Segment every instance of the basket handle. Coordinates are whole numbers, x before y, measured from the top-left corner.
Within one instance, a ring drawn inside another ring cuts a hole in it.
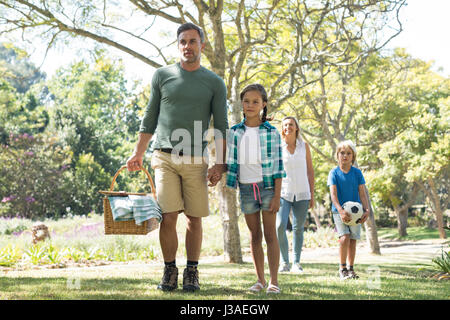
[[[139,168],[145,173],[150,183],[151,187],[151,191],[155,200],[156,200],[156,195],[155,190],[156,190],[154,185],[153,180],[149,172],[142,166]],[[115,182],[118,176],[121,171],[127,168],[127,166],[125,165],[118,170],[114,176],[110,187],[110,191],[113,191]]]

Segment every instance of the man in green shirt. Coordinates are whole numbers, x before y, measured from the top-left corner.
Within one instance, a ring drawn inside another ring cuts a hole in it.
[[[176,229],[178,214],[184,210],[187,219],[186,242],[187,266],[183,274],[183,290],[194,291],[199,289],[198,271],[197,267],[201,249],[202,237],[202,217],[209,215],[207,180],[209,180],[209,186],[215,186],[225,169],[225,160],[226,146],[225,139],[228,126],[226,104],[226,88],[223,80],[213,72],[200,65],[201,53],[205,46],[203,30],[194,24],[187,23],[180,26],[177,31],[178,45],[181,62],[157,69],[152,79],[150,100],[142,120],[137,144],[132,156],[127,161],[128,171],[140,170],[145,152],[153,135],[157,135],[153,144],[152,167],[155,172],[155,179],[157,199],[163,213],[159,236],[165,265],[163,278],[157,289],[171,291],[177,288],[178,270],[176,266],[176,254],[178,247],[178,241]],[[216,147],[216,164],[209,169],[206,158],[207,142],[204,138],[208,130],[211,115],[213,116]]]

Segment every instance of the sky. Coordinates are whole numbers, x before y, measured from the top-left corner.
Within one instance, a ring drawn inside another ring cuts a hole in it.
[[[408,0],[407,6],[403,8],[400,14],[400,19],[404,29],[400,35],[393,39],[388,47],[401,47],[406,48],[407,52],[415,58],[419,58],[426,61],[434,60],[433,70],[438,71],[439,66],[443,68],[443,71],[439,72],[443,75],[449,77],[450,73],[450,21],[449,17],[450,11],[450,0]]]
[[[407,5],[401,10],[400,17],[404,29],[400,35],[395,38],[388,44],[387,48],[402,47],[415,58],[419,58],[426,61],[435,61],[432,69],[447,77],[450,77],[450,19],[447,17],[450,12],[450,0],[408,0]],[[147,83],[151,80],[152,68],[140,61],[125,54],[120,54],[124,59],[126,74],[127,78],[132,79],[139,79]],[[49,52],[41,68],[50,77],[59,66],[66,65],[70,62],[66,59],[71,56],[70,53],[54,50]],[[37,66],[42,64],[42,53],[36,52],[30,56]],[[114,48],[111,53],[115,55],[120,53]],[[73,59],[77,59],[77,55],[72,55]]]

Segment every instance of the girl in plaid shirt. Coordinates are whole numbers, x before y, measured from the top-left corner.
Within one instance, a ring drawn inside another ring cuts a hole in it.
[[[267,107],[267,94],[263,86],[258,84],[252,84],[243,89],[240,95],[244,113],[244,120],[230,129],[227,138],[227,187],[236,188],[239,184],[241,210],[245,215],[245,219],[251,235],[251,251],[258,281],[249,289],[255,293],[265,289],[267,293],[280,293],[277,276],[279,264],[280,253],[276,230],[276,214],[280,206],[281,181],[285,174],[283,166],[280,133],[266,121]],[[262,239],[263,233],[266,242],[270,276],[270,281],[268,287],[264,275],[264,253],[262,245]],[[261,227],[261,216],[263,222],[264,234]]]

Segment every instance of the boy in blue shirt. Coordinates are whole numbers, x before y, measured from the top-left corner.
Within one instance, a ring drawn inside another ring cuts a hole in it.
[[[361,171],[353,165],[356,160],[356,149],[352,142],[347,140],[342,142],[337,146],[336,155],[338,162],[338,166],[330,171],[327,184],[330,188],[332,207],[333,219],[335,223],[340,241],[340,246],[339,250],[340,256],[340,262],[339,275],[342,281],[351,278],[355,279],[358,278],[354,270],[354,263],[356,252],[356,241],[360,239],[361,224],[365,222],[369,215],[369,206],[365,191],[365,181]],[[343,204],[348,201],[358,202],[362,204],[364,213],[359,224],[355,226],[349,226],[343,223],[351,220],[350,215],[342,208]],[[346,268],[348,263],[349,269]]]

